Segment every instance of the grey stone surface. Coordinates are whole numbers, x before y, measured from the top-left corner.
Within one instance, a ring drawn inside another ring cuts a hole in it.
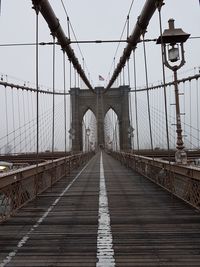
[[[88,89],[84,90],[79,88],[71,88],[70,92],[72,112],[72,123],[71,127],[75,130],[74,138],[72,141],[72,151],[80,151],[83,149],[82,136],[82,121],[85,114],[89,109],[93,112],[96,118],[97,122],[97,145],[104,145],[104,119],[106,114],[110,108],[114,110],[118,117],[119,123],[120,150],[129,150],[131,146],[131,142],[128,136],[128,127],[130,126],[129,109],[129,94],[130,88],[127,86],[121,86],[117,88],[113,88],[109,89],[106,93],[103,93],[104,87],[95,87],[95,93]]]

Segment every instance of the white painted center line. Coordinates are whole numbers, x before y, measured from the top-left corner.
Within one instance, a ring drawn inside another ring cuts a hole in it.
[[[64,195],[77,179],[80,175],[86,168],[90,162],[90,160],[84,167],[76,176],[68,186],[62,191],[58,197],[51,205],[48,209],[38,220],[31,228],[26,234],[27,235],[23,236],[16,246],[16,248],[8,254],[4,260],[0,263],[0,267],[4,267],[5,266],[12,261],[12,260],[16,255],[19,249],[24,246],[30,237],[31,233],[40,225],[52,210],[57,204],[60,200],[63,195]]]
[[[112,239],[112,235],[110,223],[110,218],[108,205],[108,201],[106,188],[104,172],[102,157],[102,153],[101,151],[100,164],[100,183],[99,202],[98,227],[97,248],[97,256],[98,262],[96,263],[96,267],[114,267],[115,265],[114,252]]]

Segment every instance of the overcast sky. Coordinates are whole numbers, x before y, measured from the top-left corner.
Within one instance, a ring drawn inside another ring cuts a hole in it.
[[[2,7],[0,19],[0,73],[5,81],[21,84],[25,84],[35,87],[35,46],[14,46],[6,47],[2,44],[35,43],[35,12],[32,8],[32,0],[2,0]],[[65,5],[72,25],[78,40],[119,40],[123,29],[132,0],[117,1],[113,0],[103,0],[99,1],[91,0],[80,1],[76,0],[63,0]],[[6,132],[13,132],[8,139],[2,139],[2,152],[6,143],[17,136],[26,140],[26,136],[21,136],[20,129],[27,125],[27,136],[34,140],[34,126],[36,114],[35,107],[35,95],[30,93],[29,96],[20,90],[7,90],[1,85],[0,97],[2,101],[0,107],[0,114],[3,114],[0,135],[6,137]],[[200,37],[200,6],[198,0],[166,0],[162,12],[162,18],[163,30],[168,27],[168,18],[175,18],[175,27],[181,27],[185,32],[189,33],[194,37]],[[105,85],[97,79],[99,75],[107,79],[109,71],[113,73],[113,59],[116,51],[117,43],[107,44],[84,44],[80,45],[87,67],[86,74],[90,73],[90,77],[93,82],[94,86]],[[178,77],[186,77],[198,72],[200,61],[199,51],[200,39],[189,39],[185,45],[186,63],[178,73]],[[153,42],[146,44],[147,55],[148,75],[149,84],[156,84],[161,82],[162,78],[160,47]],[[52,46],[41,46],[39,53],[39,82],[43,89],[52,88]],[[49,112],[52,102],[52,97],[42,94],[39,101],[40,105],[41,126],[40,141],[44,145],[43,149],[51,148],[51,130],[42,131],[43,127],[51,129],[51,116]],[[63,118],[63,97],[56,97],[57,106],[56,111],[56,147],[63,150],[64,139]],[[144,59],[142,46],[140,43],[136,51],[137,77],[137,87],[145,87]],[[63,65],[61,48],[56,46],[56,90],[63,90]],[[51,0],[50,2],[67,36],[68,35],[66,15],[63,8],[61,0]],[[131,33],[146,1],[140,0],[135,0],[130,13],[130,27],[129,34]],[[39,42],[52,42],[52,37],[46,23],[40,13],[39,20]],[[150,23],[145,38],[155,39],[160,35],[159,28],[158,12],[156,11]],[[142,117],[145,113],[146,105],[146,95],[140,94],[141,116],[144,127],[141,126],[142,133],[148,133],[146,116]],[[155,95],[151,94],[154,111],[159,110],[160,117],[163,113],[162,94]],[[122,43],[119,48],[116,58],[116,65],[126,44]],[[76,45],[71,45],[82,65],[82,57]],[[67,105],[67,129],[71,128],[69,105]],[[69,78],[69,64],[66,60],[67,78],[67,89],[70,89]],[[130,63],[131,85],[133,88],[133,63],[131,59]],[[175,114],[170,105],[174,100],[168,99],[169,113]],[[172,71],[166,71],[167,81],[172,79]],[[189,125],[192,125],[191,113],[186,112],[189,119]],[[195,100],[196,96],[190,97],[186,93],[186,98]],[[74,75],[72,75],[72,87],[75,86]],[[127,39],[127,28],[122,38]],[[33,111],[30,115],[30,103],[32,103]],[[188,92],[196,90],[196,85],[194,84],[194,90],[186,90]],[[8,123],[5,115],[7,109],[8,115]],[[71,40],[75,39],[71,30]],[[12,92],[14,97],[14,104],[12,104]],[[193,106],[190,100],[189,110]],[[127,67],[126,69],[126,81],[127,85]],[[155,127],[155,133],[160,132]],[[15,143],[21,143],[17,138]],[[50,116],[48,121],[45,114]],[[28,147],[24,141],[23,146]],[[174,117],[170,123],[174,123]],[[198,112],[196,108],[192,111]],[[32,117],[33,122],[29,123]],[[148,137],[144,136],[143,141]],[[30,147],[33,142],[29,142]],[[156,141],[155,145],[160,144]]]
[[[113,0],[100,0],[102,1],[88,0],[81,1],[75,0],[63,0],[66,6],[70,19],[78,40],[93,40],[100,39],[105,40],[110,39],[119,40],[132,0],[119,1]],[[35,41],[35,14],[32,8],[32,0],[2,0],[2,7],[0,21],[0,28],[1,44],[8,43],[27,43]],[[35,82],[35,48],[31,46],[29,47],[0,47],[0,73],[15,77],[25,81]],[[163,29],[169,27],[167,22],[170,17],[175,18],[175,26],[181,28],[192,36],[200,36],[200,8],[198,0],[166,0],[162,12]],[[98,76],[100,74],[105,78],[107,77],[111,67],[117,44],[114,43],[110,44],[82,44],[81,47],[90,76],[95,86],[99,85]],[[200,56],[199,51],[200,43],[200,39],[188,40],[185,46],[187,64],[180,71],[180,75],[187,76],[194,73],[195,67],[200,66]],[[160,64],[160,47],[154,43],[147,43],[147,55],[149,82],[152,83],[162,79]],[[40,83],[47,87],[52,87],[52,47],[40,47]],[[60,0],[51,0],[50,2],[67,36],[67,20]],[[137,59],[138,81],[138,86],[142,86],[145,84],[144,75],[144,64],[141,44],[139,44],[136,55]],[[135,0],[130,15],[130,33],[134,27],[137,18],[141,11],[145,1],[141,0]],[[146,38],[157,38],[159,34],[158,14],[156,11],[149,25]],[[62,54],[57,46],[57,63],[56,88],[62,89]],[[40,16],[40,40],[45,42],[52,41],[49,30],[41,15]],[[125,44],[122,44],[116,57],[116,64],[121,55]],[[72,46],[82,64],[82,59],[76,45]],[[126,38],[126,32],[123,38]]]

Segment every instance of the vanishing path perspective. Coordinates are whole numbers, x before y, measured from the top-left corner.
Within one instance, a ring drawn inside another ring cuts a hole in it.
[[[14,216],[0,225],[0,267],[7,266],[58,266],[81,267],[100,266],[104,267],[111,266],[118,266],[122,267],[133,266],[200,266],[200,216],[199,212],[187,205],[147,179],[123,166],[109,155],[104,152],[98,152],[85,167],[71,173],[69,177],[64,177],[50,189],[38,196],[38,198],[25,206]]]

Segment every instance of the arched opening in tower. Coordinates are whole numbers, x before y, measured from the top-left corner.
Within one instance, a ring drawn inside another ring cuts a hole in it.
[[[111,108],[110,108],[106,114],[104,120],[104,132],[105,148],[110,150],[114,150],[115,151],[120,150],[120,146],[119,127],[119,120],[117,115],[115,111]]]
[[[96,149],[97,145],[97,123],[96,118],[93,112],[89,109],[85,112],[85,113],[82,120],[82,150],[85,152],[89,151],[93,151]]]

